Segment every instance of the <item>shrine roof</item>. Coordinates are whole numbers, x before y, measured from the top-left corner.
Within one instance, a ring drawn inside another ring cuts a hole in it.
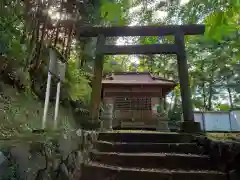
[[[101,82],[104,84],[115,84],[136,85],[165,85],[174,86],[178,83],[175,81],[159,77],[153,76],[151,73],[147,72],[116,72],[114,73],[108,74],[104,80]]]

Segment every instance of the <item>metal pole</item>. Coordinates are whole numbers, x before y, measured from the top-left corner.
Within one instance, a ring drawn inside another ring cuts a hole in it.
[[[42,129],[44,129],[46,124],[46,120],[48,108],[49,102],[50,92],[51,80],[51,76],[52,76],[50,72],[48,74],[47,84],[45,96],[44,112],[42,122]]]
[[[54,127],[56,130],[57,126],[57,120],[59,109],[60,94],[60,88],[61,90],[60,86],[61,88],[61,82],[59,81],[57,85],[56,100],[55,105],[54,120]]]

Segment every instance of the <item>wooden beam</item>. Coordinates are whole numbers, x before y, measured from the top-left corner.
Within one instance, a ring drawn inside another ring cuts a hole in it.
[[[177,52],[177,46],[174,44],[155,44],[151,45],[128,45],[124,46],[110,45],[105,45],[102,47],[101,48],[100,52],[106,55],[110,55],[123,54],[127,55],[134,54],[148,54],[146,55],[153,54],[176,54]]]
[[[154,92],[148,91],[150,92],[106,92],[104,93],[104,97],[114,97],[118,96],[129,97],[160,97],[162,96],[161,92]]]
[[[177,32],[180,31],[184,33],[184,35],[197,35],[204,34],[205,30],[205,25],[191,24],[193,25],[178,25],[158,26],[132,26],[106,27],[102,27],[82,26],[78,27],[77,32],[76,32],[79,37],[96,37],[100,34],[101,34],[107,37],[126,36],[158,36],[173,35]]]

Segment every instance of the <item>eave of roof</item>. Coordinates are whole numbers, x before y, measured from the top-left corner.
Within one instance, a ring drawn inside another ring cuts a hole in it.
[[[102,80],[103,85],[104,84],[108,84],[131,85],[163,85],[176,86],[178,82],[164,78],[153,76],[151,73],[147,72],[116,72],[108,75],[113,79],[106,79]],[[114,76],[118,76],[119,75],[147,75],[151,77],[151,81],[147,80],[148,81],[141,80],[143,81],[135,80],[116,80],[115,81]]]
[[[160,80],[152,82],[140,81],[133,81],[129,80],[131,81],[117,80],[103,80],[102,83],[105,84],[117,84],[122,85],[120,84],[137,85],[171,85],[169,86],[173,85],[178,84],[173,82],[168,82],[158,81]]]

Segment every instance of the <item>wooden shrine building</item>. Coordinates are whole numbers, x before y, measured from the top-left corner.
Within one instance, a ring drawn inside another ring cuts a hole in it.
[[[157,121],[161,121],[158,115],[157,110],[157,106],[163,106],[163,99],[176,85],[176,81],[169,80],[162,78],[153,76],[148,72],[118,72],[120,73],[109,74],[102,82],[102,99],[104,110],[101,116],[102,121],[106,121],[104,123],[105,128],[113,128],[117,127],[131,129],[159,129],[163,130],[167,128],[166,122],[162,123]]]

